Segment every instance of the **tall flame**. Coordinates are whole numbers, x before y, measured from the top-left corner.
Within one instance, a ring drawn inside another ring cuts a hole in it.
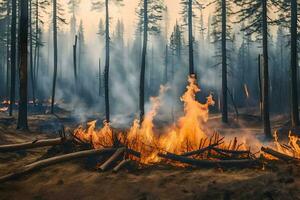
[[[215,104],[211,95],[208,96],[206,102],[202,104],[196,100],[196,93],[200,92],[200,90],[196,83],[196,79],[193,75],[188,78],[188,85],[185,92],[181,98],[184,105],[184,114],[177,122],[174,126],[167,127],[160,133],[156,133],[154,129],[155,126],[153,121],[157,114],[161,105],[161,98],[167,89],[166,87],[161,86],[159,96],[151,98],[151,109],[145,116],[144,120],[141,124],[138,120],[134,120],[132,127],[125,133],[118,134],[119,141],[130,148],[140,152],[142,155],[141,162],[146,163],[155,162],[159,162],[160,158],[156,155],[161,151],[165,151],[173,153],[182,153],[188,150],[194,150],[200,147],[200,142],[205,140],[207,137],[203,124],[208,121],[209,107],[210,106]],[[104,123],[104,127],[99,130],[95,130],[96,121],[88,122],[88,128],[86,129],[80,127],[75,130],[74,135],[82,141],[89,142],[96,148],[100,148],[114,144],[113,143],[113,133],[112,129],[108,123]]]

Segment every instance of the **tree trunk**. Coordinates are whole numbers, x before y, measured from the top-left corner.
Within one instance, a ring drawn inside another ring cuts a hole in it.
[[[168,65],[169,61],[168,56],[169,58],[168,48],[168,44],[166,44],[165,55],[165,64],[164,79],[164,80],[165,85],[168,81]]]
[[[298,100],[298,90],[297,71],[298,65],[297,44],[297,0],[291,0],[291,25],[290,29],[291,33],[291,64],[290,68],[291,78],[291,106],[291,117],[292,125],[295,129],[295,127],[299,126],[299,121]]]
[[[228,123],[228,111],[227,92],[227,57],[226,52],[227,54],[226,45],[226,20],[227,15],[226,6],[226,0],[222,0],[222,102],[223,100],[222,107],[222,122],[224,123]]]
[[[105,68],[104,72],[105,92],[105,106],[106,118],[106,122],[110,122],[110,111],[109,92],[109,74],[110,56],[110,40],[109,21],[109,9],[108,0],[105,0],[106,14],[106,34],[105,38],[106,42],[106,53]]]
[[[195,74],[194,67],[194,63],[193,46],[193,39],[194,41],[193,34],[193,7],[192,9],[193,4],[193,0],[189,0],[188,5],[188,31],[189,49],[189,74],[191,75]]]
[[[55,95],[56,86],[57,72],[57,0],[53,0],[53,39],[54,63],[54,69],[53,82],[52,93],[51,108],[51,112],[53,115],[54,111]]]
[[[263,60],[264,58],[263,67],[263,115],[264,131],[267,138],[272,138],[271,127],[270,128],[269,108],[269,77],[268,58],[268,36],[267,7],[267,0],[262,0],[262,5],[263,11],[262,15],[263,21],[262,25],[263,37]]]
[[[16,0],[12,0],[12,11],[11,30],[11,49],[10,54],[11,68],[11,72],[10,77],[11,75],[10,82],[11,80],[10,87],[10,98],[9,111],[9,115],[12,116],[13,112],[13,106],[15,102],[15,94],[16,70],[16,27],[17,19],[16,21],[17,13],[16,15],[17,9],[17,2]]]
[[[78,86],[77,83],[78,83],[77,76],[77,38],[78,40],[77,35],[75,35],[75,39],[73,47],[73,63],[74,71],[75,87],[75,92],[76,94],[78,89],[77,86]]]
[[[99,64],[98,62],[99,67],[98,65],[99,69],[99,96],[103,95],[102,94],[102,75],[101,64],[101,60],[99,57]]]
[[[20,33],[19,40],[19,48],[20,64],[19,71],[20,87],[19,91],[20,93],[19,110],[18,119],[18,123],[17,128],[23,130],[28,130],[27,115],[27,68],[28,52],[27,48],[28,44],[28,1],[21,1],[20,4],[21,13],[20,14],[20,28],[19,35]]]
[[[147,49],[148,31],[148,0],[144,0],[144,25],[143,38],[142,57],[141,65],[140,84],[140,98],[139,102],[140,110],[140,124],[143,121],[145,112],[144,107],[145,91],[145,76],[146,58]]]
[[[37,79],[38,71],[37,73],[38,65],[38,56],[39,40],[39,0],[36,0],[36,7],[35,24],[36,22],[35,30],[36,28],[35,40],[36,42],[34,52],[34,66],[33,70],[34,76],[34,90],[36,89]],[[34,99],[34,104],[36,104],[35,100]]]
[[[5,91],[6,89],[6,94],[5,94],[7,98],[9,95],[9,77],[10,61],[10,33],[9,35],[10,29],[10,1],[7,1],[7,24],[6,22],[7,28],[7,33],[6,50],[6,83],[5,81],[6,86]]]
[[[30,57],[29,55],[30,63],[30,76],[31,80],[32,96],[33,103],[35,106],[35,92],[34,75],[33,58],[33,48],[32,31],[32,0],[29,0],[29,31],[29,39]]]

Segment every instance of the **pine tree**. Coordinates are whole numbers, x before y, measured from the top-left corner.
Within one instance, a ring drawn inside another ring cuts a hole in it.
[[[247,25],[241,31],[247,31],[248,35],[256,34],[262,38],[263,57],[263,106],[262,104],[263,111],[264,131],[267,138],[272,138],[271,127],[270,123],[269,102],[269,69],[268,46],[268,26],[270,22],[268,14],[268,8],[276,4],[276,0],[233,0],[238,5],[240,9],[237,13],[239,17],[238,22],[248,21]]]
[[[148,42],[148,32],[152,33],[156,33],[160,31],[158,24],[158,22],[163,18],[162,13],[164,8],[162,0],[154,1],[156,0],[140,0],[139,5],[139,7],[137,11],[141,24],[143,27],[143,39],[141,64],[140,83],[139,97],[140,117],[140,124],[143,121],[145,112],[144,108],[145,100],[145,78],[146,62],[146,58]]]
[[[227,80],[228,72],[227,68],[228,63],[227,62],[228,58],[227,53],[227,40],[232,40],[233,39],[231,34],[230,33],[232,28],[231,27],[228,23],[228,19],[232,13],[230,1],[224,0],[216,0],[211,3],[215,4],[215,20],[213,25],[214,27],[214,33],[213,31],[214,37],[214,43],[221,43],[220,48],[217,49],[217,55],[221,55],[222,77],[222,122],[224,123],[228,123],[228,87]]]
[[[28,128],[27,115],[27,68],[28,52],[27,48],[28,44],[28,26],[27,26],[29,21],[28,12],[28,1],[21,1],[20,4],[20,25],[21,23],[19,35],[20,34],[19,42],[20,42],[19,48],[20,58],[20,72],[19,76],[20,80],[20,99],[19,104],[18,123],[17,128],[23,130],[27,130]]]
[[[105,58],[104,77],[105,99],[105,110],[106,122],[110,122],[110,110],[109,91],[109,77],[110,59],[110,29],[109,25],[110,25],[109,19],[110,21],[109,14],[109,2],[114,3],[120,6],[121,4],[122,6],[122,0],[105,0],[104,4],[105,8]],[[92,9],[94,9],[98,10],[102,8],[103,4],[103,2],[101,1],[95,1],[93,2],[92,3]]]

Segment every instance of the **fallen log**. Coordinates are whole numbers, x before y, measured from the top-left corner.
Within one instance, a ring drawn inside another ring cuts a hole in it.
[[[53,146],[61,144],[67,141],[66,140],[66,139],[62,137],[61,138],[49,139],[37,140],[30,142],[21,143],[17,144],[13,144],[1,145],[0,148],[0,152],[9,152],[21,150],[36,148],[48,146]]]
[[[246,151],[239,150],[235,150],[221,149],[216,147],[212,147],[213,150],[225,153],[232,154],[240,155],[243,154],[248,154],[249,156],[250,152],[251,151],[245,150]]]
[[[281,153],[270,148],[268,148],[262,147],[261,150],[262,151],[279,159],[287,162],[300,162],[300,159],[298,159],[294,157]]]
[[[123,155],[126,149],[127,148],[119,148],[110,158],[99,167],[100,170],[104,171],[108,169],[112,164],[114,162],[122,155]]]
[[[138,158],[141,158],[141,153],[136,151],[132,149],[127,148],[126,150],[126,154],[127,153],[134,156]]]
[[[115,172],[115,173],[122,169],[123,168],[131,162],[131,160],[130,159],[126,159],[122,161],[118,164],[118,165],[113,168],[113,172]]]
[[[3,182],[14,179],[26,174],[45,167],[59,163],[81,158],[93,155],[98,155],[115,152],[118,149],[114,148],[105,148],[107,149],[103,149],[95,150],[97,149],[81,151],[63,155],[57,156],[43,160],[38,161],[24,166],[14,172],[11,173],[0,177],[0,183]]]
[[[157,155],[163,158],[168,159],[182,163],[183,163],[199,167],[209,168],[212,167],[222,167],[226,168],[239,167],[237,168],[249,167],[254,166],[258,164],[258,161],[256,160],[247,159],[241,160],[199,160],[174,154],[169,153],[165,154],[161,154],[161,153]]]

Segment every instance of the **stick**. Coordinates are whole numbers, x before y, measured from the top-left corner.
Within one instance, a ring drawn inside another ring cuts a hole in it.
[[[223,144],[219,142],[222,140],[224,139],[222,139],[220,140],[216,143],[210,145],[204,148],[198,150],[187,152],[180,155],[183,156],[192,156],[194,155],[203,153],[213,148],[214,147],[219,146],[217,145]]]
[[[113,168],[113,172],[117,172],[124,167],[130,163],[132,161],[130,159],[126,159],[122,161],[117,165],[117,166]]]
[[[1,145],[0,148],[0,152],[9,152],[13,151],[29,149],[48,146],[53,146],[61,144],[65,142],[66,141],[65,138],[61,137],[61,138],[50,139],[40,140],[36,140],[32,142],[21,143],[19,144],[15,144]]]
[[[289,162],[289,161],[300,162],[300,159],[298,159],[294,157],[289,156],[274,150],[270,148],[268,148],[262,147],[261,150],[262,151],[275,157],[281,160]]]
[[[68,161],[93,155],[98,155],[115,152],[117,150],[114,148],[108,148],[106,149],[92,150],[88,150],[76,152],[68,154],[57,156],[43,160],[38,161],[22,167],[15,172],[0,177],[0,183],[3,182],[13,179],[42,168],[45,167],[59,163]]]
[[[164,154],[159,153],[158,156],[168,159],[176,161],[183,163],[188,164],[199,167],[223,167],[227,168],[236,167],[242,168],[243,167],[249,167],[258,164],[257,160],[243,159],[245,160],[199,160],[186,157],[173,154],[170,153]]]
[[[103,171],[107,170],[110,165],[115,161],[124,153],[126,149],[124,148],[119,148],[106,162],[101,165],[99,169],[101,169]]]

